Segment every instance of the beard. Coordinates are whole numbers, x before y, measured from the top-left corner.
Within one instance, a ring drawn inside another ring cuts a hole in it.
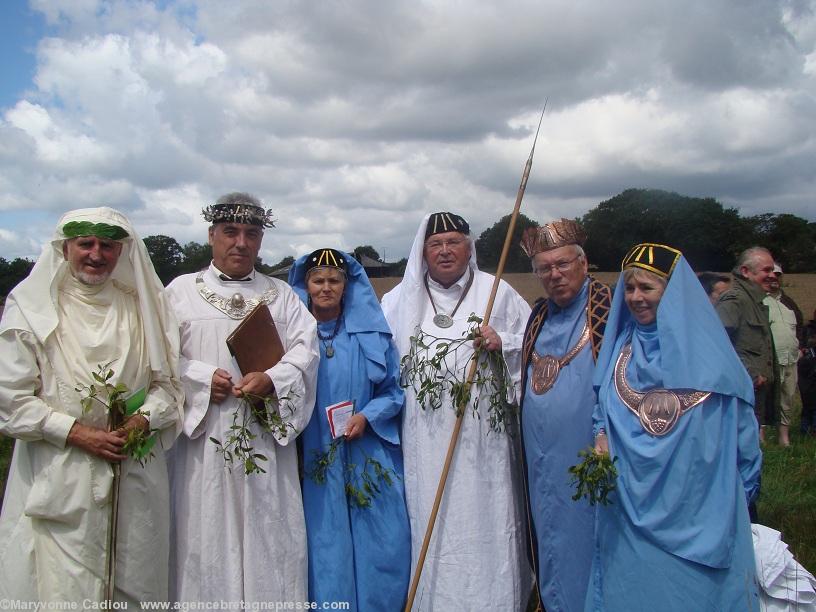
[[[110,271],[106,271],[99,274],[92,274],[82,271],[74,271],[74,276],[81,282],[86,285],[97,286],[106,282],[110,276]]]

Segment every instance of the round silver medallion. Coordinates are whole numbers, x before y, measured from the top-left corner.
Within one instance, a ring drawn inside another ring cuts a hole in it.
[[[438,313],[433,318],[433,322],[437,327],[444,328],[450,328],[453,324],[453,320],[449,315],[442,313]]]
[[[677,422],[681,413],[681,405],[679,397],[674,392],[664,389],[658,389],[647,392],[641,400],[638,406],[638,417],[644,429],[655,436],[662,436],[671,431]]]
[[[558,376],[561,365],[559,359],[551,355],[539,356],[533,352],[533,367],[531,385],[533,392],[540,395],[546,393],[554,384]]]
[[[230,299],[230,304],[233,308],[238,309],[242,309],[245,304],[245,300],[243,296],[239,293],[235,293]]]

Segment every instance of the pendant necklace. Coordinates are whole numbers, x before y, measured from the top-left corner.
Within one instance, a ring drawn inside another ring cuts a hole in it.
[[[434,312],[433,323],[440,328],[450,328],[453,324],[453,317],[457,311],[468,292],[472,284],[474,275],[472,269],[470,269],[470,275],[467,283],[463,290],[462,294],[459,299],[450,315],[438,312],[429,288],[427,272],[424,277],[424,285],[432,307]]]
[[[643,429],[653,436],[663,436],[670,432],[684,414],[707,399],[712,393],[690,389],[670,389],[656,388],[641,392],[637,391],[630,386],[626,378],[626,370],[631,357],[631,343],[627,343],[622,349],[615,363],[614,376],[615,390],[619,398],[630,411],[638,418]]]
[[[268,279],[270,287],[267,291],[251,299],[246,299],[239,291],[228,297],[222,296],[207,286],[203,278],[205,270],[197,274],[195,282],[198,293],[207,302],[231,318],[237,320],[242,319],[260,303],[269,304],[277,298],[278,291],[275,285]]]
[[[330,359],[334,356],[335,352],[333,346],[333,339],[337,336],[341,322],[342,315],[339,315],[336,320],[335,326],[332,332],[329,336],[324,336],[321,334],[319,324],[317,328],[317,334],[325,349],[326,357]]]
[[[563,356],[559,358],[549,354],[541,356],[533,349],[531,356],[532,365],[531,388],[534,393],[538,395],[544,394],[552,388],[562,368],[569,364],[572,360],[586,345],[590,339],[590,331],[587,323],[585,323],[582,332],[576,345]]]

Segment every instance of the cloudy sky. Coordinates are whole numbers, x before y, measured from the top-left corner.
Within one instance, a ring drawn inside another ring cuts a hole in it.
[[[373,245],[388,261],[406,257],[421,215],[434,209],[463,213],[478,233],[510,211],[544,100],[548,101],[522,212],[539,221],[580,214],[629,187],[665,189],[693,196],[711,196],[745,214],[786,211],[815,220],[816,116],[816,0],[622,0],[616,3],[579,0],[355,0],[314,2],[287,0],[4,0],[0,5],[0,257],[36,257],[60,215],[67,209],[108,204],[128,213],[142,236],[162,233],[183,243],[207,238],[200,210],[226,191],[253,192],[275,211],[278,227],[267,232],[262,255],[267,264],[323,246]]]

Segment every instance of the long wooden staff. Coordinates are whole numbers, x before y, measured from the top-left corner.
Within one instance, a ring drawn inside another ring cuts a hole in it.
[[[455,424],[451,436],[441,475],[439,481],[436,495],[426,529],[416,568],[409,592],[406,605],[405,612],[410,612],[412,608],[430,541],[452,461],[462,424],[466,401],[464,398],[457,407]],[[546,106],[546,100],[544,105],[530,154],[524,168],[514,207],[508,227],[504,243],[482,324],[488,325],[496,295],[512,240],[513,234],[531,169],[535,146]],[[467,376],[463,398],[469,397],[469,390],[475,377],[477,366],[477,360],[474,355]]]
[[[109,527],[106,550],[106,560],[104,601],[110,605],[114,602],[116,554],[116,547],[118,528],[118,513],[120,492],[121,470],[121,462],[111,464],[113,475]],[[115,431],[120,426],[122,420],[117,407],[110,408],[109,431]]]

